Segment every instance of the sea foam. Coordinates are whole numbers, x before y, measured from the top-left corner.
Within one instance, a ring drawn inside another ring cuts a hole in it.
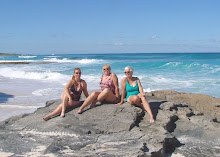
[[[63,80],[65,80],[70,77],[69,76],[61,74],[62,73],[48,71],[46,72],[32,72],[19,70],[19,68],[13,68],[7,67],[9,68],[5,67],[7,68],[1,68],[0,70],[0,74],[5,77],[8,77],[13,79],[18,78],[28,79],[41,80],[46,80],[59,81],[59,82]]]
[[[94,63],[98,64],[103,62],[103,60],[99,59],[77,59],[79,60],[75,59],[71,59],[65,58],[61,59],[55,58],[44,58],[44,61],[50,62],[65,63],[73,63],[86,64],[90,64]]]
[[[38,56],[36,56],[17,56],[20,58],[34,58]]]
[[[52,94],[55,95],[61,95],[59,94],[63,92],[63,89],[57,88],[47,88],[45,89],[39,89],[32,92],[33,95],[40,96],[47,96]]]
[[[0,60],[0,63],[11,62],[16,62],[14,63],[19,62],[37,62],[33,60]]]

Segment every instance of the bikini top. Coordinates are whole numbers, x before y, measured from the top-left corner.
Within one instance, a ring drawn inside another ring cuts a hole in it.
[[[112,79],[111,75],[110,73],[110,78],[105,82],[102,81],[103,76],[102,74],[100,85],[102,92],[105,88],[109,88],[113,93],[114,95],[115,93],[115,86]]]
[[[79,100],[82,93],[83,88],[81,84],[81,79],[80,81],[80,86],[79,90],[76,90],[75,88],[73,83],[73,85],[70,89],[70,94],[73,100],[78,101]]]

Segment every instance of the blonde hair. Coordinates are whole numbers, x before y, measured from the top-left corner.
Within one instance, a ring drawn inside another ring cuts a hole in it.
[[[75,81],[75,77],[74,74],[76,70],[79,70],[81,72],[80,68],[75,68],[73,72],[72,81],[74,85]]]
[[[132,75],[133,73],[133,68],[131,66],[127,66],[126,65],[125,70],[129,70],[131,73]]]
[[[110,71],[111,69],[111,68],[110,64],[105,64],[104,63],[103,68],[105,67],[109,69]]]

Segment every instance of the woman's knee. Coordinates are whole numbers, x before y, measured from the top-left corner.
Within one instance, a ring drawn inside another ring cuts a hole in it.
[[[141,99],[146,99],[145,95],[140,93],[139,92],[138,97]]]
[[[95,92],[95,91],[91,93],[91,97],[97,97],[99,93],[100,92]]]
[[[140,97],[136,95],[135,94],[134,99],[135,102],[139,102],[140,101]]]
[[[130,95],[129,102],[132,104],[139,104],[140,102],[140,98],[136,95],[132,95],[131,97]]]
[[[102,101],[104,97],[105,100],[106,96],[107,96],[111,93],[109,92],[113,92],[109,89],[107,88],[105,88],[100,94],[97,98],[98,101]]]
[[[63,101],[66,94],[62,93],[60,98],[61,98]]]
[[[92,92],[90,95],[91,97],[95,96],[96,92]]]
[[[62,100],[65,101],[69,101],[69,99],[67,95],[66,94],[64,95]]]
[[[100,93],[106,94],[112,91],[108,88],[106,88]]]

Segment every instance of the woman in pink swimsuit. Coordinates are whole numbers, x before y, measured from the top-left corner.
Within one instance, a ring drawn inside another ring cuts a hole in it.
[[[116,75],[116,74],[110,72],[111,70],[111,68],[109,64],[105,64],[104,66],[103,64],[103,69],[104,75],[101,76],[101,80],[100,84],[101,90],[100,92],[94,92],[91,94],[89,96],[84,102],[78,111],[79,115],[80,114],[82,113],[84,108],[89,105],[91,104],[90,108],[91,107],[94,107],[97,101],[102,102],[104,101],[110,103],[117,103],[119,100],[119,92],[118,83],[118,79]]]
[[[61,94],[62,103],[52,112],[44,117],[43,119],[46,121],[52,117],[58,115],[59,113],[61,117],[64,117],[65,115],[65,111],[67,107],[77,106],[80,102],[79,100],[80,100],[81,93],[83,92],[86,97],[88,97],[87,85],[85,81],[81,79],[81,71],[79,68],[75,68],[74,71],[73,75],[72,80],[69,81],[66,85],[64,89],[64,91],[62,95]]]

